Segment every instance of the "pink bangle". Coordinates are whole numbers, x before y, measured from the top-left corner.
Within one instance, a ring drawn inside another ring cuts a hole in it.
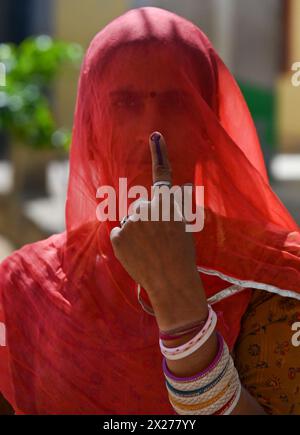
[[[195,331],[197,331],[204,326],[207,320],[206,318],[206,320],[198,321],[192,323],[184,326],[182,327],[175,328],[171,330],[167,331],[159,330],[159,338],[163,340],[171,340],[181,338],[184,336],[189,334]]]
[[[160,338],[159,342],[160,348],[163,355],[169,359],[174,360],[181,359],[191,354],[204,345],[205,342],[207,341],[214,331],[215,327],[217,323],[217,318],[216,314],[212,309],[210,305],[208,305],[209,315],[207,320],[203,328],[192,338],[187,342],[179,346],[174,348],[166,347]]]
[[[224,340],[222,336],[222,335],[217,332],[218,346],[218,350],[217,354],[214,359],[208,367],[201,372],[200,372],[195,375],[188,377],[178,377],[173,374],[167,367],[166,358],[163,358],[163,371],[166,376],[173,380],[177,382],[187,382],[194,381],[205,376],[206,375],[215,368],[220,361],[221,358],[223,353],[224,347]]]
[[[212,321],[213,314],[213,310],[209,305],[208,308],[209,310],[208,317],[205,324],[198,334],[187,342],[182,345],[179,346],[174,348],[164,346],[164,345],[161,339],[159,340],[161,351],[165,351],[169,354],[174,354],[183,352],[184,350],[188,348],[197,340],[199,335],[203,336],[209,327]]]
[[[166,341],[177,340],[175,339],[181,338],[190,334],[193,332],[198,332],[204,326],[205,322],[204,320],[203,322],[199,323],[199,326],[192,328],[186,330],[179,334],[175,335],[169,335],[165,333],[161,332],[159,334],[160,339]]]

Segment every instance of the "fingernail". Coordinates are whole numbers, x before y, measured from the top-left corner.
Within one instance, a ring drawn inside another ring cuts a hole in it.
[[[154,133],[151,137],[152,142],[154,142],[156,146],[156,150],[158,158],[158,161],[159,165],[163,165],[163,159],[161,151],[160,141],[161,139],[161,135],[158,133]]]

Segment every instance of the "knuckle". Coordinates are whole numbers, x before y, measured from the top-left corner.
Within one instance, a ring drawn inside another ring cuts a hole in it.
[[[163,167],[158,167],[157,174],[160,177],[168,177],[170,176],[170,172],[167,168]]]
[[[122,240],[119,234],[118,235],[114,235],[111,237],[111,241],[114,248],[120,248],[122,241]]]

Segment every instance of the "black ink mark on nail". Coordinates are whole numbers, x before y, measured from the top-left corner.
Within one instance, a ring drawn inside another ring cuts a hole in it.
[[[156,134],[153,134],[151,138],[153,142],[154,142],[156,146],[156,150],[158,158],[158,164],[163,166],[164,164],[162,155],[161,150],[160,142],[161,136],[159,134],[155,133]]]

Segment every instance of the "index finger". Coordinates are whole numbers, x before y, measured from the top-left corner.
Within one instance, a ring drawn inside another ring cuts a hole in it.
[[[155,132],[150,135],[149,141],[152,159],[152,170],[153,184],[157,182],[168,182],[172,185],[172,171],[170,162],[168,156],[166,143],[162,134],[158,132]]]

